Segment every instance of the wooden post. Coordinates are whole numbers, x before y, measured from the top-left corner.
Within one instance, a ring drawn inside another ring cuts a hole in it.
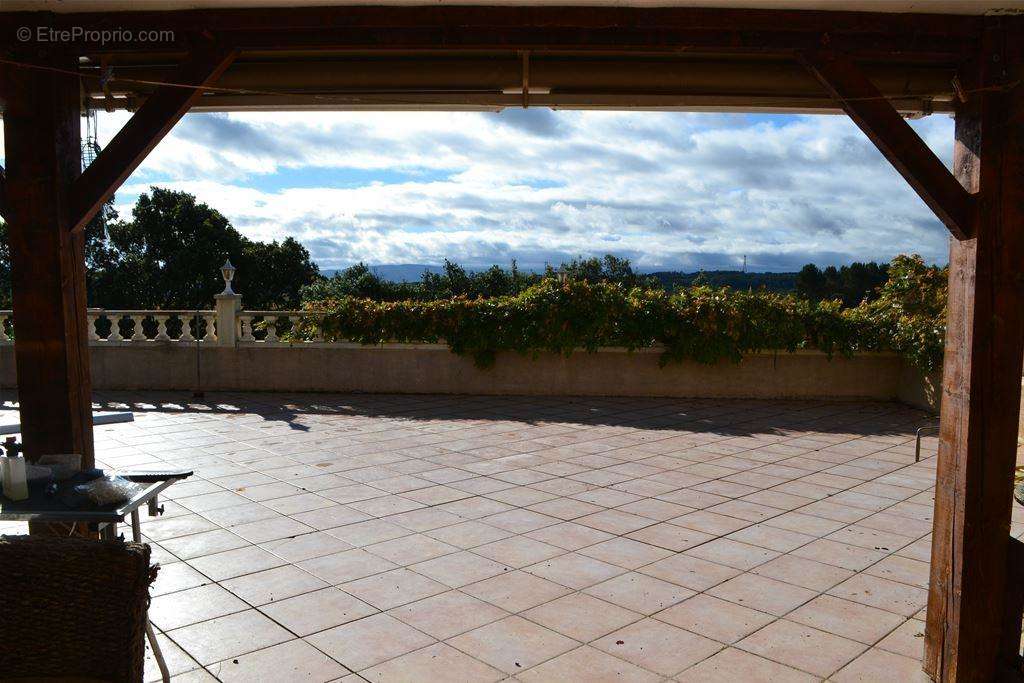
[[[30,460],[49,453],[81,453],[84,467],[94,467],[89,363],[87,333],[84,252],[84,233],[69,230],[71,184],[81,172],[79,78],[64,72],[77,70],[77,59],[33,55],[19,55],[19,61],[30,61],[43,68],[4,66],[2,85],[5,102],[4,123],[9,234],[12,271],[15,349],[22,434],[26,455]]]
[[[925,670],[937,681],[991,681],[1007,667],[1005,643],[1020,639],[1020,618],[1004,628],[1005,603],[1012,594],[1007,585],[1013,476],[1024,348],[1024,88],[1020,87],[1021,59],[1019,44],[997,28],[988,30],[977,64],[960,75],[968,99],[957,110],[954,172],[962,184],[977,195],[970,239],[953,239],[950,252],[949,304],[925,654]]]

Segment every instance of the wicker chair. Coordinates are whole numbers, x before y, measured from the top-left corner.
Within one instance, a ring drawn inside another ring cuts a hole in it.
[[[149,587],[156,573],[150,566],[150,547],[144,544],[57,537],[4,536],[0,538],[0,588],[3,592],[0,616],[4,637],[0,639],[0,680],[24,679],[93,680],[134,683],[143,680],[145,626],[149,599]]]

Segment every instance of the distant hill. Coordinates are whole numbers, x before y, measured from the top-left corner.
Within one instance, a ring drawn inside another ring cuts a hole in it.
[[[771,291],[788,292],[795,290],[797,272],[767,272],[763,273],[721,270],[687,273],[676,271],[657,271],[642,274],[656,278],[663,287],[670,291],[678,286],[691,286],[699,277],[708,284],[716,286],[728,286],[736,289],[759,288],[763,287]],[[424,271],[435,273],[443,273],[443,266],[424,264],[381,264],[369,266],[370,270],[383,280],[394,282],[419,282]],[[321,271],[325,276],[330,277],[340,269],[325,269]],[[542,269],[527,268],[521,268],[521,272],[542,272]],[[470,272],[474,272],[474,268],[466,268]]]
[[[419,282],[424,271],[428,271],[432,273],[443,273],[443,267],[434,265],[420,264],[382,264],[369,266],[370,270],[383,280],[394,282]],[[344,269],[322,269],[321,272],[324,276],[329,277]]]
[[[795,291],[797,272],[767,272],[717,271],[702,271],[695,273],[685,273],[674,271],[651,272],[647,275],[657,278],[663,287],[669,291],[680,286],[689,286],[699,279],[704,283],[716,286],[728,286],[734,289],[757,289],[764,288],[770,291],[781,292]]]

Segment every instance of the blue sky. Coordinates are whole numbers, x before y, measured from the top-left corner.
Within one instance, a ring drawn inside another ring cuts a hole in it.
[[[497,113],[411,112],[358,112],[191,114],[185,117],[116,195],[117,208],[126,216],[138,194],[155,185],[189,191],[225,214],[245,235],[264,240],[293,236],[306,245],[322,269],[343,267],[356,262],[437,264],[447,258],[475,267],[518,261],[525,268],[575,257],[616,253],[647,269],[737,268],[745,253],[752,270],[785,270],[812,261],[822,265],[888,259],[900,252],[918,252],[931,261],[946,261],[946,230],[846,117],[562,111],[535,108]],[[936,114],[912,124],[948,164],[952,148],[952,119]],[[101,143],[113,136],[128,114],[100,115]]]

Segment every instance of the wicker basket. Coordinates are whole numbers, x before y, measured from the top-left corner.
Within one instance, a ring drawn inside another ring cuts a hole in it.
[[[144,642],[150,584],[156,573],[150,566],[150,547],[144,544],[39,536],[4,536],[0,538],[0,589],[4,592],[0,608],[0,680],[29,677],[78,678],[132,683],[143,680]]]

